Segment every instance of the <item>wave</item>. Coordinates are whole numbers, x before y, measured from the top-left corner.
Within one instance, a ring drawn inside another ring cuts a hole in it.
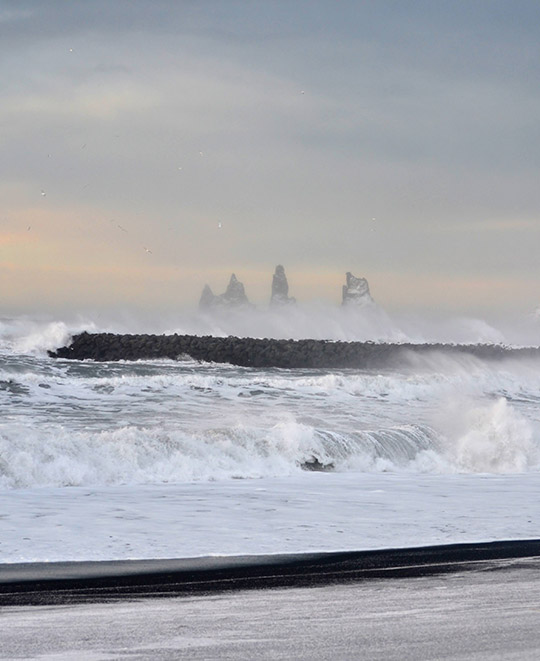
[[[249,369],[225,365],[199,364],[194,361],[156,361],[125,363],[62,362],[26,357],[0,358],[0,414],[7,420],[17,418],[39,426],[54,422],[68,425],[73,429],[108,429],[132,425],[151,427],[159,422],[161,426],[195,429],[213,424],[228,427],[241,423],[272,426],[289,416],[301,423],[306,422],[316,428],[344,429],[377,428],[383,425],[428,422],[445,434],[447,425],[433,418],[431,411],[452,408],[457,392],[469,402],[490,401],[502,397],[534,421],[540,400],[540,361],[511,359],[491,364],[467,355],[450,356],[432,354],[417,358],[414,366],[399,370],[312,370]]]
[[[84,330],[95,330],[96,326],[92,322],[68,323],[61,321],[48,321],[23,317],[9,319],[0,319],[0,354],[7,355],[46,355],[46,352],[70,342],[73,335]]]
[[[539,453],[530,424],[502,398],[488,405],[472,406],[465,410],[461,404],[445,418],[446,434],[426,425],[393,425],[370,430],[344,431],[317,428],[291,420],[265,428],[240,424],[230,427],[213,427],[195,432],[128,426],[111,431],[74,431],[51,423],[37,433],[34,427],[20,424],[4,424],[0,436],[0,486],[9,489],[14,488],[107,485],[179,482],[290,475],[304,469],[375,472],[388,471],[498,473],[519,472],[538,469]]]
[[[306,402],[311,398],[332,394],[333,404],[339,396],[345,401],[358,397],[403,403],[419,400],[440,399],[457,391],[472,395],[503,396],[507,399],[534,402],[540,402],[540,358],[533,360],[508,359],[502,363],[490,364],[468,355],[432,353],[422,356],[415,355],[410,367],[401,371],[317,370],[249,370],[228,365],[201,364],[194,361],[155,361],[124,363],[65,363],[38,361],[24,358],[0,359],[0,388],[28,395],[33,403],[58,401],[61,405],[67,398],[111,400],[114,396],[124,405],[131,399],[146,398],[152,393],[161,398],[172,396],[186,397],[212,393],[224,399],[234,400],[240,397],[266,396],[274,399],[301,398]]]

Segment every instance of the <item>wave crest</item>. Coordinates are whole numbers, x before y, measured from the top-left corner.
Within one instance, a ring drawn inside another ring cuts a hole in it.
[[[420,425],[391,426],[379,429],[344,432],[318,429],[292,420],[279,423],[266,430],[252,426],[239,425],[234,427],[206,429],[196,433],[174,430],[160,430],[130,426],[111,431],[91,432],[68,432],[59,425],[47,427],[38,434],[25,425],[4,425],[0,441],[0,485],[4,488],[15,488],[158,483],[290,475],[312,465],[338,471],[493,472],[514,472],[527,470],[539,460],[528,423],[520,417],[501,399],[490,407],[470,410],[462,421],[470,426],[461,433],[446,437],[439,436],[431,427]]]

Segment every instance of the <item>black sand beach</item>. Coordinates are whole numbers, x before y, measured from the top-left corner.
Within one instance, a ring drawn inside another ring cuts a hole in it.
[[[0,631],[0,659],[27,658],[81,658],[159,660],[188,659],[270,659],[329,660],[363,658],[383,661],[401,661],[405,658],[481,661],[496,659],[536,661],[540,652],[539,604],[540,596],[540,540],[529,540],[351,553],[93,563],[49,563],[3,566],[0,570],[2,627]]]
[[[495,568],[500,560],[527,558],[540,558],[540,539],[436,546],[368,551],[255,556],[211,557],[183,559],[5,564],[0,566],[0,606],[81,603],[139,597],[155,597],[174,596],[253,589],[308,587],[390,578],[412,578],[461,571]]]

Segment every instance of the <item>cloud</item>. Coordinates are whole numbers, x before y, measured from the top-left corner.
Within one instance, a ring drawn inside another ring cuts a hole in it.
[[[38,119],[42,125],[46,124],[49,118],[57,122],[68,118],[71,123],[82,119],[86,121],[94,119],[101,120],[111,120],[127,114],[147,111],[158,106],[161,101],[155,91],[137,84],[112,82],[108,84],[84,85],[75,90],[61,89],[57,91],[45,91],[40,94],[31,93],[19,96],[11,96],[0,110],[0,120],[21,123]]]
[[[41,266],[63,259],[70,268],[104,268],[115,261],[119,269],[139,268],[144,275],[153,264],[138,254],[147,245],[162,268],[199,268],[201,284],[212,274],[243,270],[265,287],[263,275],[279,262],[304,274],[305,297],[324,290],[331,296],[330,275],[352,270],[368,276],[387,271],[456,277],[456,283],[500,273],[524,278],[540,276],[535,246],[540,199],[538,175],[540,92],[532,83],[539,69],[533,5],[526,3],[509,13],[505,2],[456,4],[344,2],[337,12],[331,2],[268,3],[264,2],[71,2],[67,13],[63,2],[25,2],[26,19],[12,22],[0,44],[0,72],[4,85],[0,117],[1,163],[5,209],[25,227],[33,213],[48,230],[34,234],[42,244]],[[409,298],[405,274],[390,298]],[[110,218],[130,232],[111,232]],[[480,303],[485,299],[480,288],[472,288]],[[7,11],[15,11],[20,3],[6,2]],[[433,301],[425,286],[422,301]]]
[[[538,301],[538,278],[525,274],[512,276],[466,274],[440,274],[429,272],[382,271],[373,273],[370,281],[372,293],[376,300],[390,308],[406,310],[428,309],[434,311],[468,312],[474,314],[484,314],[490,311],[499,310],[515,311],[532,309],[531,302]]]
[[[11,23],[32,17],[34,13],[31,9],[11,8],[0,8],[0,23]]]
[[[480,220],[469,222],[465,222],[440,226],[432,227],[432,231],[439,233],[465,233],[484,232],[489,233],[493,232],[498,233],[510,233],[526,231],[535,234],[540,232],[540,218],[530,219],[509,218],[496,220]]]

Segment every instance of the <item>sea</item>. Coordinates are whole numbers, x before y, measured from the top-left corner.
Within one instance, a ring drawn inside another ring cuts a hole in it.
[[[58,318],[24,315],[0,318],[0,563],[143,558],[167,558],[406,547],[443,543],[540,538],[540,357],[482,360],[465,352],[448,354],[441,348],[375,369],[261,369],[200,362],[191,359],[102,362],[60,360],[46,353],[69,343],[71,335],[81,331],[158,332],[384,342],[417,342],[535,346],[540,345],[540,325],[533,316],[515,326],[515,332],[477,319],[424,319],[412,316],[392,318],[380,309],[346,310],[321,304],[280,310],[253,310],[209,316],[193,312],[159,318],[130,315]]]

